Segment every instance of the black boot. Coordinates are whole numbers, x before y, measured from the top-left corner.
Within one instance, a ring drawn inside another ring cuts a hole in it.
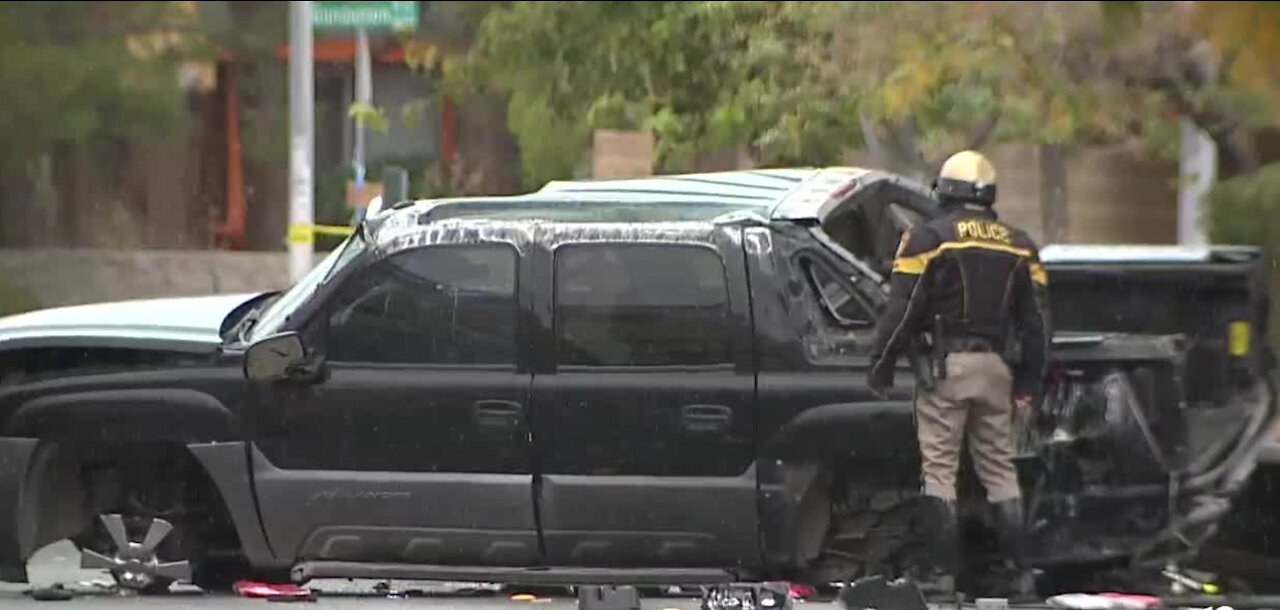
[[[947,500],[926,495],[921,497],[921,513],[924,523],[929,556],[927,562],[915,569],[911,579],[929,601],[954,601],[956,593],[956,581],[959,560],[957,516],[955,500]]]
[[[1011,590],[1010,601],[1016,603],[1037,600],[1035,574],[1027,564],[1025,551],[1024,530],[1024,513],[1020,499],[1013,499],[995,504],[997,526],[1001,550],[1012,573],[1010,581]]]

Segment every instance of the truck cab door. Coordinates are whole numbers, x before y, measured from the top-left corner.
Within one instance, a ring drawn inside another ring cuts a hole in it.
[[[300,326],[309,350],[323,354],[324,374],[315,379],[277,382],[263,389],[262,401],[254,410],[253,478],[264,528],[277,555],[319,566],[324,562],[364,562],[470,566],[530,566],[541,561],[532,491],[527,401],[531,376],[520,360],[524,329],[517,287],[525,271],[524,258],[513,244],[496,238],[482,243],[428,243],[400,249],[338,279],[318,312]]]
[[[539,352],[547,355],[534,374],[532,419],[539,476],[537,496],[548,565],[602,567],[718,568],[755,562],[758,557],[756,482],[753,463],[754,423],[754,378],[745,270],[736,227],[723,227],[682,240],[667,236],[649,241],[625,225],[611,234],[608,229],[538,240],[547,247],[539,253],[537,307],[545,333]]]

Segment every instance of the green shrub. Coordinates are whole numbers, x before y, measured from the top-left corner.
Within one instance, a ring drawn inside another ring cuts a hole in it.
[[[1251,174],[1240,176],[1219,182],[1211,189],[1206,198],[1207,228],[1211,240],[1216,243],[1248,244],[1266,247],[1274,251],[1276,246],[1280,245],[1280,202],[1280,163],[1272,163]]]
[[[41,308],[41,304],[38,298],[32,293],[19,285],[0,279],[0,317],[31,311]]]
[[[1271,302],[1270,325],[1272,346],[1280,351],[1280,254],[1280,162],[1267,165],[1256,172],[1222,181],[1215,185],[1206,196],[1205,216],[1206,226],[1211,241],[1215,243],[1256,245],[1262,247],[1271,272],[1270,285]]]

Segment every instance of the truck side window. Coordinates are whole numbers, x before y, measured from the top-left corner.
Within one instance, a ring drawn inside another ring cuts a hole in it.
[[[730,363],[730,321],[725,267],[717,251],[697,246],[633,244],[576,244],[558,248],[555,257],[555,300],[558,361],[561,365],[622,366],[704,365]]]
[[[864,297],[844,282],[839,281],[835,271],[825,264],[812,258],[801,258],[801,268],[805,271],[815,296],[824,311],[826,318],[831,325],[847,329],[865,328],[874,326],[876,319],[873,307]]]
[[[330,314],[326,343],[327,359],[340,362],[430,364],[513,364],[516,346],[516,252],[510,247],[497,245],[427,246],[395,254],[349,280],[336,297]]]

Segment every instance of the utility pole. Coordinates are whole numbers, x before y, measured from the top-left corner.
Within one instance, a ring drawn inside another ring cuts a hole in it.
[[[364,28],[357,29],[355,68],[355,102],[367,106],[372,106],[371,61],[367,34]],[[358,193],[362,192],[365,183],[366,169],[366,126],[356,123],[355,128],[355,148],[353,158],[355,181],[355,186]]]
[[[1178,242],[1183,245],[1205,245],[1208,241],[1200,222],[1202,200],[1216,180],[1218,158],[1216,145],[1213,140],[1190,120],[1183,118],[1181,124],[1180,163],[1178,197]]]
[[[309,0],[291,0],[289,7],[290,13],[289,95],[290,113],[290,169],[289,196],[290,200],[288,242],[291,281],[297,282],[312,268],[314,244],[314,190],[314,79],[312,22],[313,18],[313,3]]]

